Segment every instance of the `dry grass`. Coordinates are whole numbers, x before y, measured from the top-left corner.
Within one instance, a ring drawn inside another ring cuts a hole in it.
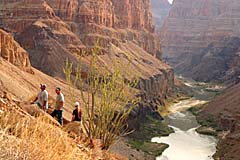
[[[73,139],[69,138],[68,134],[54,124],[49,118],[45,116],[41,116],[35,119],[28,117],[21,116],[18,114],[11,112],[5,112],[0,115],[0,159],[25,159],[52,160],[57,160],[62,159],[66,160],[77,159],[96,159],[91,156],[91,150],[78,147],[76,143]]]

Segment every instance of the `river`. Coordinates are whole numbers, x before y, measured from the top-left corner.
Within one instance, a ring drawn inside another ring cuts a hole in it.
[[[171,106],[167,109],[170,114],[164,118],[166,122],[167,122],[169,126],[173,128],[175,132],[166,137],[156,137],[152,138],[152,142],[165,143],[170,146],[162,153],[163,154],[155,159],[160,160],[213,160],[212,156],[216,151],[216,147],[217,141],[214,137],[205,135],[199,134],[194,130],[200,126],[197,121],[195,116],[186,110],[186,109],[194,106],[200,104],[206,103],[214,93],[215,90],[212,88],[222,88],[220,87],[212,87],[207,84],[194,82],[195,81],[189,81],[185,79],[185,84],[193,89],[195,93],[193,98],[181,101]]]

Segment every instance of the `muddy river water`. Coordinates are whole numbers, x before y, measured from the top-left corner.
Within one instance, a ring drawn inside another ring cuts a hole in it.
[[[174,104],[167,109],[170,113],[165,118],[169,126],[173,128],[175,132],[166,137],[156,137],[152,138],[152,142],[165,143],[170,146],[162,153],[163,154],[155,159],[159,160],[213,160],[212,156],[216,151],[216,147],[217,141],[214,137],[205,135],[198,134],[195,130],[199,125],[194,115],[187,111],[186,109],[196,105],[206,103],[207,100],[204,100],[204,98],[198,98],[198,95],[190,99],[184,100]],[[203,97],[208,94],[209,94],[209,90],[205,88],[209,87],[204,84],[200,84],[186,81],[186,85],[190,86],[197,91],[195,93],[199,93],[199,97]]]

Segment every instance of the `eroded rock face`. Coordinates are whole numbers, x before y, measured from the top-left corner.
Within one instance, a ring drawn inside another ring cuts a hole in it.
[[[236,37],[240,36],[239,24],[240,22],[238,21],[240,14],[240,1],[234,0],[175,0],[173,4],[172,8],[167,19],[164,24],[161,32],[162,46],[165,58],[172,64],[177,72],[185,75],[192,76],[192,74],[189,74],[197,71],[194,68],[197,61],[201,61],[204,54],[209,54],[205,51],[208,50],[211,43],[212,48],[211,52],[217,56],[221,49],[226,48],[227,43],[222,42],[227,39],[232,37]],[[197,72],[209,72],[208,78],[212,73],[206,70],[206,66],[203,71],[201,66]],[[212,58],[208,61],[204,58],[205,63],[212,63]],[[205,81],[215,80],[214,76]],[[228,62],[224,62],[220,66],[227,65]],[[197,79],[202,79],[205,77],[197,77]],[[219,55],[218,59],[221,59],[221,55]],[[219,68],[218,64],[214,68]],[[223,70],[220,68],[219,73]],[[217,64],[222,62],[216,62]]]
[[[23,47],[27,49],[32,65],[50,75],[64,78],[63,68],[67,57],[75,64],[78,56],[90,48],[92,48],[97,40],[104,51],[98,58],[103,62],[99,65],[104,65],[110,68],[119,58],[124,53],[121,63],[128,65],[130,59],[132,62],[132,67],[136,74],[140,74],[144,82],[141,88],[146,91],[146,95],[150,94],[159,97],[164,98],[167,93],[171,90],[173,78],[172,71],[170,67],[159,60],[156,57],[160,58],[161,53],[159,40],[154,33],[150,8],[150,1],[134,0],[124,0],[120,1],[116,0],[53,0],[39,1],[35,0],[5,1],[1,0],[0,7],[1,15],[0,16],[1,26],[15,33],[17,39]],[[114,54],[115,60],[111,59]],[[168,83],[166,79],[170,80]]]
[[[11,35],[1,29],[0,30],[0,57],[1,57],[6,60],[22,69],[27,71],[31,71],[31,66],[30,61],[28,55],[28,53],[22,48],[20,46],[14,39]]]
[[[140,46],[153,55],[160,54],[160,42],[158,38],[153,34],[154,29],[153,27],[150,9],[150,1],[132,0],[126,0],[120,1],[116,0],[110,1],[112,0],[98,0],[78,1],[74,0],[72,1],[48,0],[49,5],[53,8],[57,16],[59,16],[64,22],[68,23],[74,33],[78,35],[84,44],[89,47],[93,46],[96,41],[98,40],[101,46],[105,48],[109,46],[109,42],[118,45],[123,41],[133,41]]]
[[[116,23],[115,27],[120,28],[129,28],[139,30],[145,29],[151,32],[153,32],[153,28],[152,19],[150,8],[150,0],[144,0],[146,1],[138,0],[124,0],[120,1],[116,0],[113,0],[113,4],[115,9],[116,19],[115,23]]]
[[[78,59],[74,56],[78,56],[82,46],[80,40],[72,33],[68,29],[66,33],[63,32],[57,33],[58,31],[50,27],[49,23],[54,23],[52,24],[57,25],[56,21],[51,22],[51,20],[44,20],[42,21],[37,21],[31,25],[22,32],[15,37],[25,49],[26,48],[29,53],[29,57],[33,66],[39,70],[50,75],[54,77],[59,77],[63,78],[65,75],[63,69],[66,63],[66,59],[76,64]],[[63,29],[67,29],[64,26]]]
[[[44,21],[46,26],[55,31],[54,34],[58,33],[62,34],[62,28],[76,35],[84,45],[91,48],[97,41],[104,49],[108,48],[110,43],[112,43],[117,46],[121,43],[131,41],[142,47],[146,51],[152,55],[160,57],[161,53],[159,40],[153,33],[153,28],[150,10],[150,5],[149,1],[134,0],[128,1],[94,0],[82,1],[70,0],[66,1],[60,0],[36,1],[37,0],[22,1],[24,0],[16,1],[4,1],[0,1],[1,6],[0,11],[1,13],[0,18],[1,26],[10,31],[18,33],[28,29],[29,33],[28,27],[32,25],[37,21]],[[81,49],[80,45],[72,47],[75,48],[69,51],[80,52]],[[68,35],[65,39],[66,43],[69,39]],[[128,12],[123,12],[121,11],[126,8]]]
[[[65,64],[67,56],[72,62],[76,62],[77,60],[73,55],[79,55],[82,49],[85,48],[78,36],[74,34],[71,30],[70,26],[63,22],[60,18],[56,16],[54,10],[44,1],[31,0],[27,1],[0,1],[0,9],[1,13],[0,18],[1,24],[3,28],[10,31],[14,33],[17,41],[28,51],[31,63],[34,67],[52,76],[64,77],[63,68]]]
[[[0,3],[0,26],[12,32],[20,32],[27,28],[27,27],[33,23],[38,19],[43,19],[54,18],[55,14],[53,10],[47,3],[43,1],[31,0],[11,0],[9,1],[5,0],[1,0]]]
[[[151,0],[151,5],[153,18],[153,22],[155,26],[157,31],[160,31],[160,27],[161,28],[163,24],[165,19],[166,19],[171,8],[171,4],[167,1],[169,0]]]
[[[238,80],[238,76],[240,75],[240,38],[238,37],[229,37],[231,38],[226,38],[223,40],[219,42],[218,46],[214,45],[215,44],[210,45],[206,48],[200,53],[193,56],[191,62],[194,62],[194,65],[190,65],[184,68],[192,67],[191,68],[191,70],[187,71],[185,70],[187,76],[191,77],[199,81],[209,82],[210,81],[214,80],[222,82],[233,83]],[[198,59],[199,60],[194,60],[194,59]],[[222,47],[217,47],[220,46]]]
[[[240,111],[239,113],[240,105],[240,95],[239,97],[240,91],[240,79],[239,79],[237,84],[236,84],[229,88],[224,91],[224,93],[217,97],[205,107],[202,113],[202,117],[208,119],[210,118],[208,117],[213,117],[216,122],[215,127],[217,124],[218,128],[220,128],[226,131],[228,131],[226,135],[221,137],[220,135],[220,140],[218,143],[218,150],[216,154],[215,155],[216,159],[220,159],[222,160],[226,159],[237,160],[239,159],[240,150],[239,152],[240,143],[239,145],[240,133]]]

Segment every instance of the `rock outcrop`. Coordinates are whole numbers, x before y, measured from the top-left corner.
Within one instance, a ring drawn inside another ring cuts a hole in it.
[[[110,43],[117,45],[123,41],[133,41],[140,46],[145,50],[153,55],[160,54],[160,43],[156,36],[153,33],[154,29],[153,28],[151,15],[150,8],[150,1],[132,0],[125,0],[121,1],[115,0],[107,0],[99,1],[95,0],[81,1],[64,1],[49,0],[48,3],[54,10],[57,16],[59,16],[64,22],[68,23],[74,33],[78,35],[84,44],[89,47],[93,46],[96,41],[99,40],[99,44],[105,48],[109,46]]]
[[[55,14],[54,10],[48,5],[46,1],[41,1],[33,0],[25,1],[0,1],[0,9],[1,13],[0,18],[1,26],[5,29],[10,31],[14,33],[16,39],[21,45],[29,54],[29,56],[32,66],[52,76],[64,77],[63,68],[65,64],[67,56],[73,62],[78,61],[72,56],[80,53],[80,50],[85,47],[82,43],[78,36],[71,32],[70,27],[58,17]]]
[[[91,48],[98,40],[100,46],[102,46],[104,50],[108,49],[110,43],[111,43],[119,47],[120,43],[125,43],[129,41],[133,42],[152,55],[160,57],[161,53],[159,39],[154,35],[150,9],[150,1],[130,0],[132,1],[112,1],[108,0],[100,1],[93,0],[85,1],[78,1],[74,0],[68,1],[57,0],[39,1],[34,0],[22,1],[24,0],[16,1],[4,1],[0,1],[1,7],[0,23],[2,27],[8,29],[8,30],[17,34],[24,32],[24,37],[18,36],[18,39],[20,43],[28,48],[30,42],[23,41],[24,38],[32,39],[36,37],[31,28],[37,24],[40,32],[46,28],[50,31],[55,40],[61,45],[64,46],[65,52],[66,50],[73,54],[81,54],[83,47]],[[29,48],[31,48],[29,52],[31,61],[37,61],[32,59],[34,51],[39,51],[39,48],[32,48],[32,44]],[[34,64],[38,62],[32,62],[36,68],[40,67]],[[126,13],[121,11],[126,8]],[[47,55],[46,50],[44,50],[45,56]],[[54,70],[51,72],[58,72]],[[37,42],[41,44],[43,42]],[[43,63],[41,66],[45,66]],[[25,36],[28,35],[29,38]]]
[[[16,35],[16,40],[20,42],[20,43],[29,53],[29,57],[33,66],[43,72],[55,77],[65,77],[63,70],[66,63],[67,57],[72,63],[77,63],[77,58],[81,50],[85,47],[77,36],[69,30],[64,22],[56,20],[46,19],[48,20],[38,20],[34,23],[29,26],[22,32]]]
[[[155,29],[158,31],[160,31],[160,27],[161,28],[163,24],[165,19],[166,19],[171,8],[171,4],[167,1],[169,0],[151,0],[151,5],[153,18],[153,22],[155,26]]]
[[[98,56],[98,68],[105,67],[112,71],[116,63],[120,61],[122,66],[122,70],[127,71],[127,75],[140,75],[141,80],[138,87],[141,91],[141,96],[147,105],[158,106],[163,105],[163,100],[170,93],[173,86],[174,77],[172,68],[155,57],[161,58],[160,41],[155,34],[151,15],[150,0],[79,0],[47,0],[43,1],[33,0],[16,0],[6,1],[0,0],[0,22],[2,27],[14,33],[17,40],[28,52],[32,65],[47,74],[56,77],[65,78],[63,70],[67,58],[72,62],[76,64],[80,55],[87,53],[82,60],[83,64],[87,64],[89,51],[95,44],[97,40],[102,51]],[[153,107],[156,112],[157,108]]]
[[[222,47],[216,47],[216,45],[212,44],[211,46],[211,44],[201,52],[197,54],[192,57],[191,62],[194,62],[194,65],[190,65],[186,63],[186,64],[190,66],[183,65],[187,68],[191,67],[191,71],[185,71],[187,76],[191,77],[196,80],[201,81],[208,82],[214,80],[220,82],[225,82],[229,84],[233,83],[237,81],[238,81],[238,77],[240,74],[240,37],[232,37],[228,38],[223,39],[225,40],[220,41],[218,45]]]
[[[0,26],[12,32],[17,33],[21,32],[24,30],[38,19],[45,19],[54,18],[55,14],[52,9],[45,1],[29,0],[11,0],[9,1],[5,0],[1,0],[0,3]]]
[[[165,22],[161,31],[162,45],[164,56],[174,67],[177,72],[183,74],[188,75],[192,75],[187,73],[192,73],[196,71],[192,69],[197,61],[201,61],[201,54],[208,54],[204,51],[208,50],[210,43],[214,49],[214,54],[218,55],[217,52],[223,48],[226,48],[227,43],[223,43],[223,41],[232,37],[236,37],[240,36],[239,24],[240,22],[238,21],[240,14],[240,1],[234,0],[213,0],[209,1],[205,0],[175,0],[172,7],[168,17]],[[215,80],[213,76],[212,78],[207,80]],[[210,76],[213,73],[208,72]],[[206,70],[202,71],[197,72],[206,72]],[[220,66],[215,66],[216,69]],[[202,69],[200,66],[198,69]],[[202,79],[198,77],[197,79]],[[206,62],[206,59],[203,60]],[[208,63],[210,63],[211,59]]]
[[[148,31],[152,32],[154,31],[153,28],[151,12],[150,4],[150,0],[140,1],[142,0],[124,0],[120,1],[116,0],[113,0],[113,5],[115,9],[116,21],[116,28],[120,28],[124,29],[127,28],[139,30],[145,29]]]
[[[224,93],[216,98],[206,106],[201,114],[204,119],[209,119],[210,121],[208,122],[216,121],[217,123],[217,127],[225,131],[226,131],[227,134],[223,134],[219,142],[218,143],[218,150],[216,154],[215,155],[216,159],[219,158],[222,160],[226,159],[237,160],[239,159],[239,155],[240,153],[239,149],[240,145],[239,143],[240,137],[240,111],[239,113],[240,105],[240,95],[239,97],[240,91],[240,79],[239,79],[237,84],[236,84],[224,91]],[[214,117],[211,120],[210,117]]]
[[[31,64],[28,55],[28,53],[22,48],[20,46],[14,39],[11,34],[9,34],[1,29],[0,30],[0,58],[2,58],[13,64],[18,67],[26,71],[31,71]]]

